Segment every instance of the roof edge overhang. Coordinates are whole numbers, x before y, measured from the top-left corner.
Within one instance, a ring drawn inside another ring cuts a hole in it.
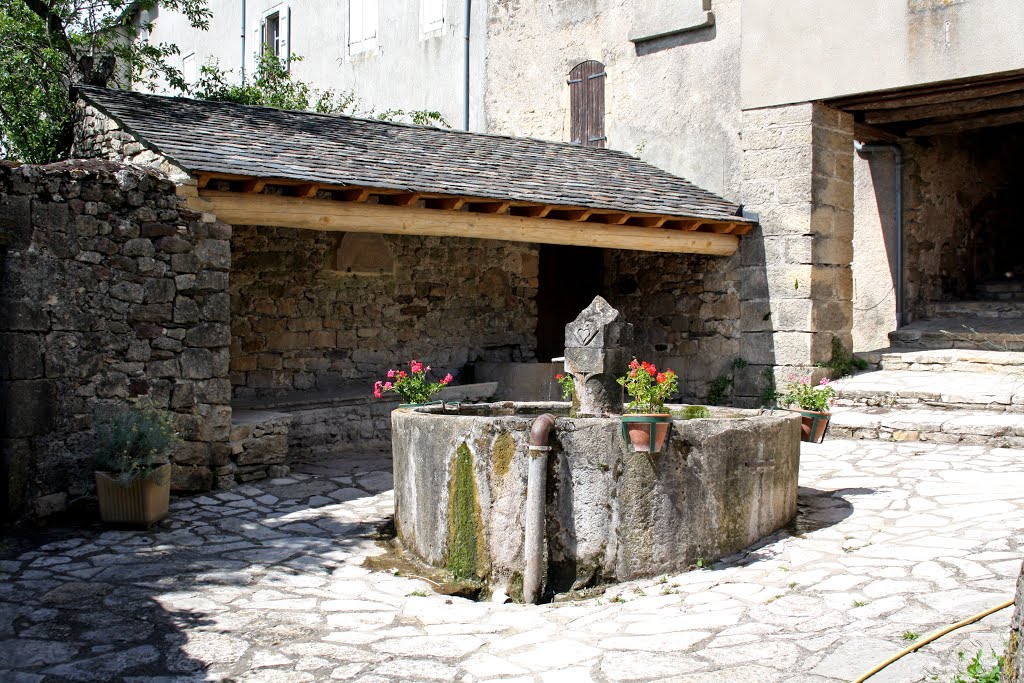
[[[509,199],[411,191],[407,189],[324,184],[277,178],[263,178],[216,172],[196,172],[193,184],[179,185],[179,192],[194,210],[215,214],[219,220],[235,225],[258,225],[332,231],[476,238],[675,253],[688,253],[729,256],[738,248],[738,236],[750,231],[755,222],[742,216],[714,218],[543,203]]]

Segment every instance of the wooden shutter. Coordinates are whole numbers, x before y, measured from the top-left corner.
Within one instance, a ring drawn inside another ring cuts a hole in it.
[[[571,70],[569,77],[571,116],[571,142],[586,146],[605,147],[604,118],[605,103],[604,88],[606,75],[604,65],[598,61],[590,60],[579,64]]]

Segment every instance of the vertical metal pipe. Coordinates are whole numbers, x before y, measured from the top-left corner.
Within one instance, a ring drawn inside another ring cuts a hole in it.
[[[470,53],[471,31],[472,0],[466,0],[464,22],[464,36],[465,40],[464,63],[464,130],[468,131],[470,128]]]
[[[240,70],[241,80],[241,85],[245,86],[245,69],[246,47],[246,0],[241,0],[241,66]]]
[[[555,423],[555,417],[550,414],[544,414],[536,418],[532,426],[529,442],[529,467],[528,472],[524,546],[525,566],[523,581],[523,603],[536,604],[541,596],[541,586],[543,575],[546,493],[547,454],[550,450],[549,440],[550,432]]]

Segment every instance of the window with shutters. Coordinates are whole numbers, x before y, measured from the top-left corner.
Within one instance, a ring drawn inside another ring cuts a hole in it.
[[[443,12],[444,0],[421,0],[421,24],[423,33],[429,33],[441,29],[444,23]]]
[[[586,146],[605,147],[604,119],[605,103],[604,91],[606,75],[604,65],[597,61],[589,60],[579,64],[570,71],[568,83],[570,90],[571,124],[571,142]]]
[[[290,13],[287,7],[278,6],[262,15],[260,27],[260,43],[262,52],[268,51],[280,59],[290,61],[290,51],[288,42]]]
[[[363,53],[375,49],[377,45],[377,27],[378,17],[377,4],[378,0],[349,0],[349,54],[353,55]]]

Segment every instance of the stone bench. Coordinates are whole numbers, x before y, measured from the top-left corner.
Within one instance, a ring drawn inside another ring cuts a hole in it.
[[[286,464],[289,452],[289,434],[292,416],[287,413],[255,410],[235,409],[232,413],[232,420],[229,441],[232,453],[231,463],[217,470],[218,488],[231,488],[237,483],[266,478],[282,477],[288,474],[289,468]]]

